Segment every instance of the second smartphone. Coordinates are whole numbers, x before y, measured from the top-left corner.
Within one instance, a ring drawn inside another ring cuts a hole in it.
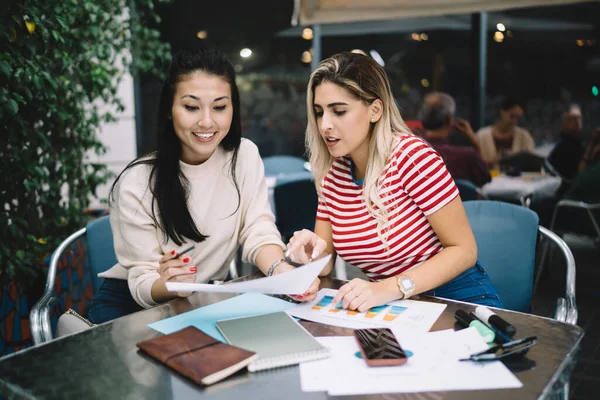
[[[389,328],[373,328],[371,329],[358,329],[354,331],[354,335],[357,341],[363,358],[369,366],[386,366],[401,365],[407,362],[407,358],[406,354],[398,342],[393,333]]]

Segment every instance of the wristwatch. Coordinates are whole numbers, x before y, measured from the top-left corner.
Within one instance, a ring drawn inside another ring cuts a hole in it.
[[[399,289],[403,294],[404,295],[401,299],[406,299],[410,298],[415,291],[415,286],[413,281],[410,277],[406,276],[400,276],[397,280],[397,284]]]

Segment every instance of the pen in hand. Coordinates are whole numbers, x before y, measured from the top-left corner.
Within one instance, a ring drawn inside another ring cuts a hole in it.
[[[195,246],[193,245],[188,248],[177,254],[177,257],[179,257],[195,249]]]

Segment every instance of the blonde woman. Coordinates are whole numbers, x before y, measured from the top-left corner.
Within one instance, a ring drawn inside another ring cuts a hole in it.
[[[503,307],[496,290],[477,260],[477,247],[456,187],[441,158],[426,142],[411,133],[404,123],[394,100],[388,79],[383,69],[370,57],[352,53],[341,53],[323,61],[310,77],[307,94],[308,124],[306,140],[312,171],[318,184],[319,202],[314,233],[307,230],[296,232],[288,244],[288,255],[296,262],[305,263],[328,254],[337,255],[363,270],[370,280],[354,279],[340,288],[333,301],[336,306],[340,300],[343,308],[362,311],[398,299],[403,299],[421,293],[492,306]],[[320,275],[328,275],[334,266],[332,260]]]

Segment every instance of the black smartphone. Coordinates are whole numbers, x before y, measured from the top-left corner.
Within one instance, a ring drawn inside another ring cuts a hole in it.
[[[354,335],[360,348],[361,354],[368,366],[386,366],[401,365],[407,362],[407,358],[406,354],[400,345],[393,333],[389,328],[373,328],[369,329],[358,329],[354,331]]]

